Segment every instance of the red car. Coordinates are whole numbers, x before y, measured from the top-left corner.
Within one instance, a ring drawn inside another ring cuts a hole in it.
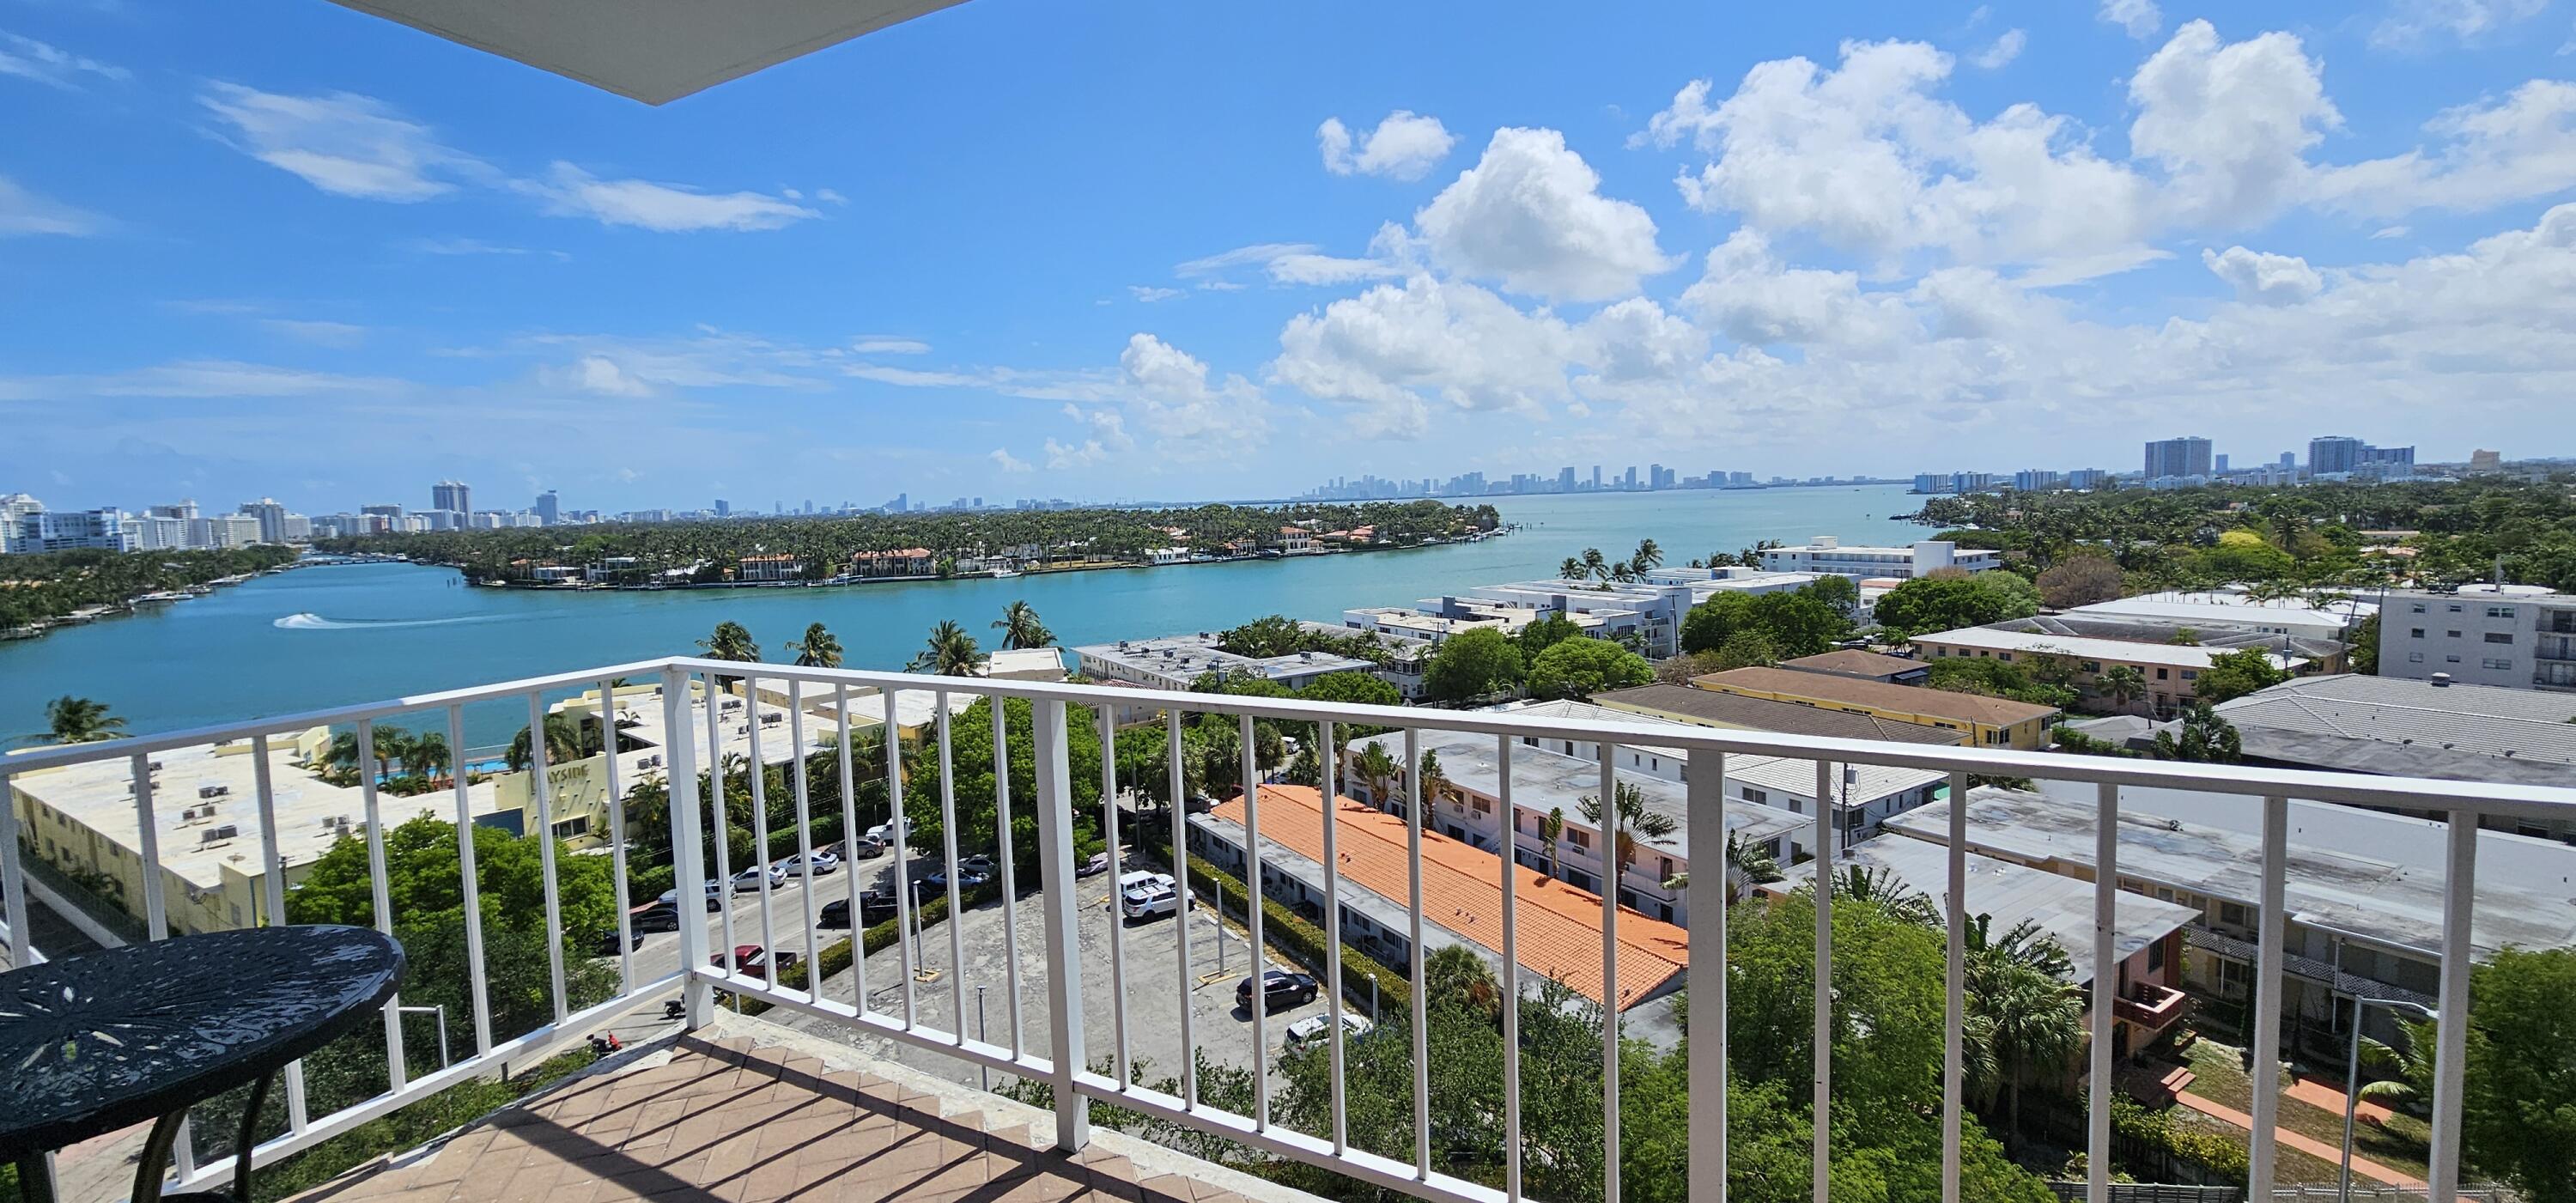
[[[735,947],[732,956],[734,972],[769,981],[771,972],[771,958],[762,945],[746,944]],[[776,953],[776,968],[781,971],[791,968],[800,961],[799,954],[789,951]],[[726,965],[726,954],[718,953],[710,957],[710,964],[720,968]]]

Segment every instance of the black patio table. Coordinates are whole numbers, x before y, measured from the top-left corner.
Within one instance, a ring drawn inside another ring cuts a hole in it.
[[[314,925],[270,927],[192,935],[67,957],[0,974],[0,1121],[0,1159],[17,1164],[22,1200],[41,1203],[52,1196],[46,1153],[147,1120],[155,1121],[139,1162],[132,1198],[140,1203],[159,1198],[162,1176],[186,1108],[245,1084],[250,1086],[230,1196],[248,1200],[255,1126],[268,1090],[282,1068],[361,1023],[396,991],[406,960],[396,941],[368,928]]]

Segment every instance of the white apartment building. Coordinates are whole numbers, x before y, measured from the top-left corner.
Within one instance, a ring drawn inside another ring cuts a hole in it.
[[[2379,671],[2382,676],[2426,680],[2443,673],[2449,681],[2519,689],[2576,690],[2576,595],[2556,593],[2540,586],[2464,585],[2456,594],[2392,593],[2386,597],[2380,626]]]
[[[1161,690],[1187,691],[1200,676],[1215,673],[1227,676],[1250,675],[1298,689],[1318,677],[1335,672],[1377,673],[1377,667],[1369,661],[1325,653],[1307,652],[1264,658],[1242,656],[1219,648],[1216,633],[1198,633],[1075,647],[1079,673],[1101,681],[1119,681]]]
[[[247,513],[193,518],[188,521],[188,547],[202,550],[221,550],[245,547],[262,541],[261,520]]]
[[[2075,607],[2064,612],[2069,616],[2096,617],[2169,624],[2203,630],[2229,630],[2338,641],[2379,609],[2374,600],[2348,599],[2321,603],[2308,597],[2259,602],[2233,591],[2166,591]]]
[[[1945,567],[1972,572],[1994,569],[2002,563],[2001,551],[1957,548],[1952,542],[1936,540],[1919,541],[1909,546],[1886,546],[1842,545],[1836,536],[1815,536],[1804,546],[1769,549],[1762,553],[1763,569],[1782,572],[1828,573],[1856,578],[1916,578]]]
[[[124,514],[113,506],[94,510],[58,512],[40,510],[19,514],[10,548],[15,554],[90,549],[124,551],[133,549],[133,541],[124,529]]]

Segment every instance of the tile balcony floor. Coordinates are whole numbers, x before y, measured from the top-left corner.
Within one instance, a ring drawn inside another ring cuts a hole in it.
[[[920,1203],[1121,1200],[1143,1203],[1312,1203],[1310,1197],[1103,1130],[1080,1155],[1053,1151],[1053,1117],[1044,1111],[867,1060],[849,1050],[754,1019],[721,1015],[715,1025],[629,1055],[468,1126],[430,1148],[368,1164],[298,1197],[298,1203],[600,1203],[644,1199],[771,1203],[783,1200],[906,1200]]]

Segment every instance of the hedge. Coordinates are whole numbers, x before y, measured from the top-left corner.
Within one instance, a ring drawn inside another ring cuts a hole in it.
[[[2112,1100],[2112,1127],[2116,1135],[2145,1146],[2148,1151],[2168,1159],[2200,1167],[2205,1181],[2222,1183],[2242,1180],[2249,1171],[2249,1153],[2228,1137],[2215,1132],[2172,1124],[2170,1113],[2148,1108],[2116,1094]]]
[[[1309,967],[1323,965],[1327,954],[1327,938],[1321,929],[1271,896],[1263,896],[1263,939]],[[1410,984],[1406,978],[1346,944],[1340,949],[1345,991],[1357,1000],[1354,982],[1364,980],[1375,982],[1379,1015],[1391,1010],[1401,1015],[1411,1012]],[[1243,911],[1249,896],[1244,883],[1194,854],[1188,854],[1189,883],[1196,892],[1214,892],[1221,910]]]
[[[868,956],[893,946],[901,936],[901,915],[870,926],[860,934]],[[852,939],[844,936],[817,953],[825,978],[849,969],[852,959]],[[918,926],[925,927],[948,917],[948,899],[944,890],[913,909]],[[802,961],[778,973],[775,984],[783,988],[803,990],[811,978],[811,964]],[[1000,897],[999,885],[989,884],[960,892],[960,901],[970,908]],[[743,997],[736,1000],[741,1014],[758,1015],[774,1005],[763,999]]]

